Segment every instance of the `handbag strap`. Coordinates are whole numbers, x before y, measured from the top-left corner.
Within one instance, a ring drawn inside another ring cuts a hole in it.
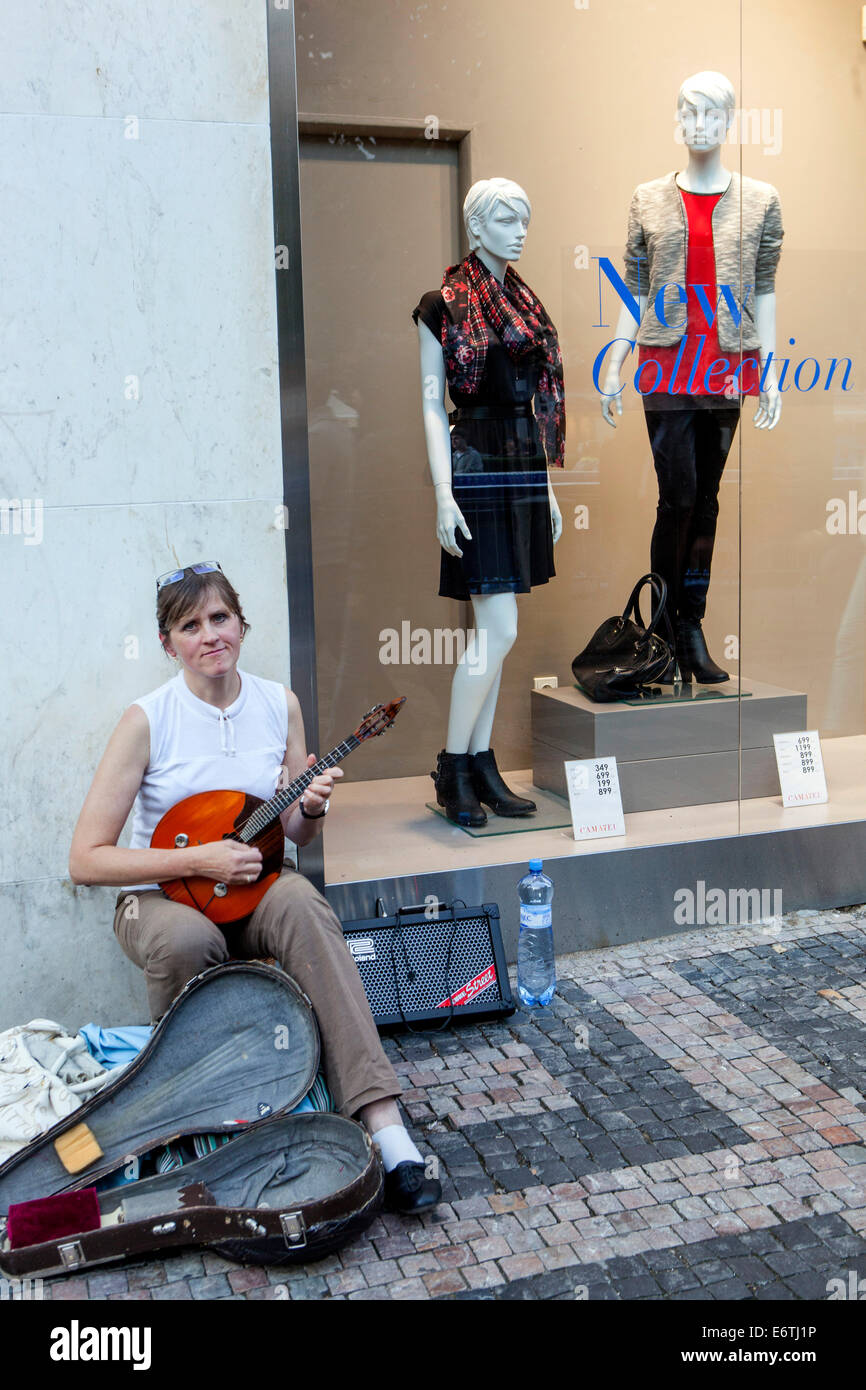
[[[649,636],[653,635],[663,616],[667,621],[668,631],[670,626],[666,608],[667,586],[663,577],[653,572],[649,572],[639,579],[633,588],[622,615],[623,622],[627,620],[632,613],[638,624]],[[645,627],[640,608],[640,595],[645,585],[650,588],[652,599],[656,601],[656,608],[650,610],[650,622]]]

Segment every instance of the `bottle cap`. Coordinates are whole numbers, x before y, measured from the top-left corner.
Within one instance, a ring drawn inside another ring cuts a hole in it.
[[[529,868],[530,872],[541,872],[543,867],[543,861],[539,858],[534,858],[529,861]]]

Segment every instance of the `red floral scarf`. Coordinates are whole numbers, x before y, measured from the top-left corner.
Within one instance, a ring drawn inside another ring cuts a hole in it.
[[[540,300],[509,264],[503,286],[473,251],[464,261],[446,269],[441,287],[446,311],[442,325],[442,344],[448,381],[460,394],[477,394],[483,375],[488,345],[487,324],[495,330],[513,361],[536,361],[540,367],[535,399],[535,414],[550,465],[564,467],[565,412],[563,370],[557,332]]]

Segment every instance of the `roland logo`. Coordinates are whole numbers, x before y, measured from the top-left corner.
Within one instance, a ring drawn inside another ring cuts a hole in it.
[[[151,1346],[152,1330],[148,1327],[103,1327],[81,1326],[78,1320],[73,1320],[68,1327],[60,1326],[53,1328],[51,1333],[50,1358],[55,1361],[116,1361],[131,1362],[135,1371],[148,1370],[151,1365]]]

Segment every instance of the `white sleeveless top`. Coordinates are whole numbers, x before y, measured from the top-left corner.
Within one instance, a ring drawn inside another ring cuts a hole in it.
[[[288,734],[288,714],[285,689],[281,684],[237,670],[242,684],[238,698],[224,710],[202,701],[187,687],[182,670],[176,677],[149,694],[133,702],[146,712],[150,728],[150,758],[134,804],[130,848],[149,848],[153,830],[163,815],[177,802],[195,793],[223,789],[239,790],[266,800],[276,792]],[[134,889],[158,888],[157,884],[138,884]]]

